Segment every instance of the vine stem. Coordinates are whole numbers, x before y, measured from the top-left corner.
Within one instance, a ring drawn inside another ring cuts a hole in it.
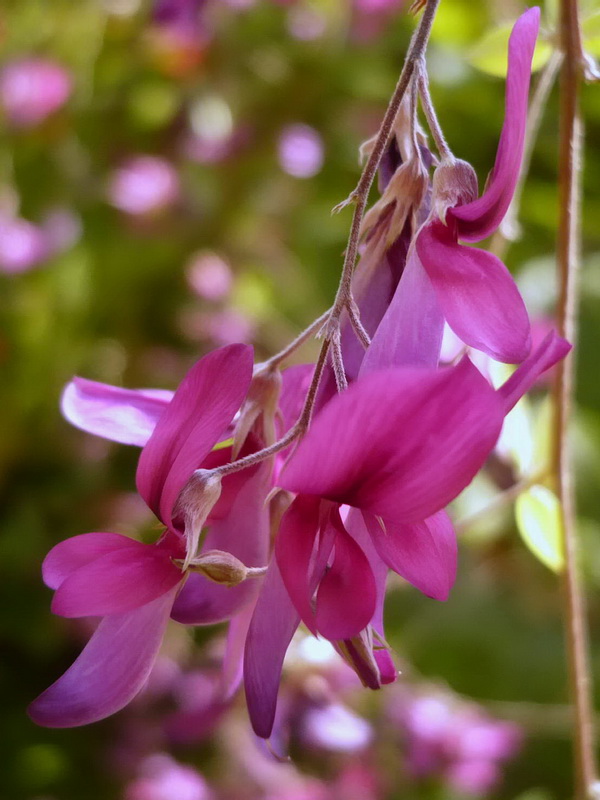
[[[336,344],[339,335],[340,319],[345,310],[349,311],[351,322],[354,308],[351,287],[352,276],[357,258],[362,222],[370,191],[382,157],[389,140],[403,99],[410,84],[418,64],[423,60],[440,0],[426,0],[421,20],[412,38],[402,70],[358,183],[348,200],[338,208],[350,203],[355,205],[339,284],[333,304],[326,316],[323,328],[324,336],[312,379],[300,417],[295,424],[280,440],[265,448],[214,470],[221,477],[254,465],[280,452],[305,433],[309,427],[318,391],[330,350],[335,349],[334,364],[340,373],[340,354]],[[290,346],[274,357],[277,364],[291,353],[300,339],[298,346],[308,337],[305,331]],[[343,381],[341,375],[337,374],[338,384]],[[366,343],[359,332],[359,338]]]
[[[573,479],[568,437],[568,426],[572,410],[574,386],[574,364],[572,355],[559,364],[555,389],[555,404],[553,468],[561,508],[565,564],[563,579],[564,619],[569,668],[570,689],[575,713],[574,759],[577,800],[587,800],[598,795],[594,749],[593,711],[585,612],[584,590],[579,568]],[[583,134],[579,108],[580,88],[583,76],[578,1],[574,0],[560,0],[560,40],[563,57],[560,76],[559,189],[559,221],[557,241],[557,260],[559,285],[558,322],[560,333],[574,345],[577,338],[578,281],[580,263],[579,236],[581,154]]]

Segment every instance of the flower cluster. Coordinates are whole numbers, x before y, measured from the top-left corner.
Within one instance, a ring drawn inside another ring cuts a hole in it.
[[[208,354],[192,367],[174,394],[157,390],[126,390],[77,378],[64,390],[63,411],[71,422],[90,433],[142,448],[137,470],[137,490],[164,528],[156,544],[145,544],[114,533],[88,533],[57,544],[44,561],[44,580],[55,592],[51,609],[64,617],[100,616],[100,623],[76,663],[32,704],[30,714],[39,724],[62,727],[92,723],[121,709],[143,688],[157,655],[169,617],[188,626],[230,622],[219,691],[228,699],[243,680],[252,727],[261,738],[272,736],[283,658],[300,623],[330,643],[366,686],[374,690],[397,679],[397,670],[384,638],[383,619],[386,577],[390,569],[432,599],[446,600],[455,578],[457,545],[447,507],[481,470],[501,433],[504,417],[541,374],[568,353],[569,345],[552,332],[532,351],[528,314],[510,273],[496,256],[461,242],[479,242],[496,229],[506,214],[518,177],[523,148],[531,62],[539,24],[539,9],[533,8],[518,19],[510,39],[505,121],[494,168],[480,197],[473,168],[445,151],[435,158],[417,121],[417,103],[426,79],[420,67],[414,73],[380,167],[381,197],[364,219],[362,257],[352,276],[351,296],[338,319],[328,316],[323,354],[332,360],[278,370],[285,355],[254,366],[251,346],[233,343]],[[471,350],[519,367],[503,385],[494,389],[469,356]],[[463,353],[450,365],[441,364],[441,342],[445,324],[461,339]],[[144,210],[165,204],[153,198]]]

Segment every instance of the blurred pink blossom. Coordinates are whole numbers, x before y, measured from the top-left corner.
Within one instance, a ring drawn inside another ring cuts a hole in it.
[[[37,125],[58,109],[65,104],[72,91],[72,78],[65,69],[53,61],[39,58],[25,58],[8,63],[0,73],[0,102],[8,120],[14,127],[27,128]]]
[[[142,766],[141,775],[138,779],[128,785],[124,800],[209,800],[212,794],[204,778],[192,767],[178,763],[167,754],[156,754],[146,759]]]
[[[279,162],[283,170],[294,177],[301,178],[310,178],[319,172],[323,164],[324,152],[323,142],[318,132],[310,126],[302,124],[295,124],[285,127],[281,133],[278,144],[278,154]]]
[[[64,251],[78,239],[81,231],[79,219],[71,212],[65,209],[57,209],[48,213],[39,225],[10,213],[0,213],[0,272],[15,274],[26,272],[40,265],[58,253]]]
[[[173,165],[163,158],[152,156],[140,155],[132,157],[113,173],[108,189],[109,200],[113,206],[126,213],[134,215],[150,215],[172,207],[180,195],[180,184],[179,177]]]
[[[340,703],[332,703],[324,706],[317,706],[307,710],[302,723],[302,737],[305,742],[315,747],[335,752],[346,753],[354,753],[362,751],[373,741],[373,731],[371,725],[364,719],[356,714]]]
[[[233,276],[230,268],[226,261],[217,254],[209,251],[195,253],[188,265],[186,272],[188,284],[198,296],[209,301],[215,302],[225,299],[231,290],[233,282]]]

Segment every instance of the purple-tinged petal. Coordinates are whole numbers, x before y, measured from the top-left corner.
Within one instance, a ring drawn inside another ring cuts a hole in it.
[[[475,201],[449,210],[447,215],[457,221],[459,238],[470,242],[479,241],[490,235],[501,223],[510,204],[519,175],[523,152],[527,119],[528,97],[532,60],[540,22],[540,8],[534,7],[525,12],[516,22],[509,41],[508,70],[506,84],[505,119],[498,147],[495,164],[483,195]]]
[[[385,685],[393,683],[396,681],[398,675],[398,671],[388,650],[384,648],[375,647],[373,653],[376,662],[380,672],[380,677],[381,683]]]
[[[518,367],[510,378],[497,390],[505,405],[505,414],[509,412],[523,395],[531,388],[541,374],[553,366],[568,354],[571,349],[571,344],[559,336],[555,331],[551,331],[533,353]]]
[[[245,482],[239,486],[228,513],[224,518],[214,520],[210,525],[202,551],[219,550],[230,553],[249,567],[261,567],[267,563],[269,546],[269,512],[264,500],[270,488],[271,465],[264,461],[256,471],[239,473],[246,476]],[[174,604],[172,615],[179,623],[197,625],[212,624],[229,619],[254,598],[257,588],[255,580],[247,580],[235,587],[229,587],[218,584],[199,574],[191,574]]]
[[[348,533],[355,541],[367,557],[375,582],[377,594],[376,607],[371,622],[374,629],[382,636],[384,635],[384,607],[387,575],[389,570],[387,565],[383,561],[376,550],[361,512],[356,509],[350,508],[344,522],[344,527]]]
[[[58,589],[65,580],[76,571],[99,558],[110,553],[129,551],[135,551],[139,543],[123,535],[112,533],[95,532],[80,535],[64,540],[51,549],[44,560],[42,567],[43,580],[50,589]]]
[[[282,382],[281,395],[279,401],[279,410],[281,414],[282,427],[281,434],[285,433],[296,423],[303,409],[305,399],[314,371],[314,364],[302,364],[290,367],[282,372]]]
[[[391,569],[428,596],[438,600],[446,600],[455,581],[457,564],[457,546],[455,533],[450,519],[445,511],[440,511],[422,522],[407,525],[384,522],[385,529],[373,515],[365,514],[365,521],[380,556]]]
[[[377,597],[377,586],[367,558],[362,550],[352,537],[346,532],[340,522],[335,540],[333,561],[320,582],[316,597],[315,621],[318,632],[329,640],[348,639],[359,634],[370,622],[375,612]]]
[[[79,568],[63,581],[55,593],[51,606],[53,613],[65,617],[104,616],[128,612],[147,604],[169,591],[183,580],[182,571],[173,564],[169,551],[162,546],[132,542],[134,547],[120,549],[102,556]]]
[[[424,269],[414,248],[413,249],[392,300],[373,337],[372,342],[365,355],[360,370],[361,376],[378,369],[407,365],[437,367],[441,348],[444,321],[438,300],[430,279]]]
[[[142,389],[138,390],[129,390],[81,378],[75,377],[64,389],[61,400],[61,409],[64,416],[71,424],[87,432],[119,443],[142,446],[146,444],[162,414],[173,396],[172,392],[161,390]]]
[[[193,473],[202,463],[231,421],[244,399],[252,378],[252,349],[249,345],[233,344],[216,350],[204,357],[191,368],[177,390],[171,402],[161,417],[140,457],[137,473],[138,491],[157,516],[167,524],[171,521],[174,506],[181,491]]]
[[[436,292],[441,309],[450,327],[466,344],[484,352],[497,360],[510,363],[519,363],[527,357],[531,347],[530,324],[526,308],[514,281],[504,264],[493,254],[457,243],[450,228],[435,220],[422,229],[417,239],[417,252]]]
[[[149,675],[159,650],[177,588],[177,587],[148,604],[129,613],[103,618],[83,651],[71,667],[30,705],[29,713],[34,722],[45,727],[72,727],[88,724],[109,716],[127,705],[143,687]]]
[[[310,585],[309,575],[315,547],[315,542],[319,528],[321,500],[317,497],[306,497],[299,494],[282,517],[275,545],[275,555],[284,584],[293,603],[303,621],[312,632],[316,633],[314,617],[311,602],[313,592]]]
[[[291,491],[321,496],[339,503],[351,505],[393,521],[407,523],[419,522],[443,508],[467,486],[484,463],[498,437],[503,422],[503,403],[467,358],[456,367],[434,370],[407,368],[371,373],[332,400],[315,419],[281,476],[280,486]]]
[[[250,623],[254,612],[255,602],[250,602],[245,606],[230,620],[221,672],[221,686],[224,699],[228,701],[235,693],[243,680],[243,669],[244,651]],[[259,581],[255,581],[255,592],[257,595],[260,588]]]
[[[244,680],[247,705],[252,726],[256,734],[263,738],[268,738],[271,734],[274,722],[279,684],[283,662],[286,651],[300,620],[283,583],[276,560],[272,559],[269,569],[265,577],[248,632],[244,656]]]

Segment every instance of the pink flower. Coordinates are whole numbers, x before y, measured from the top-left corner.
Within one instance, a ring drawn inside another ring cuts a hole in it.
[[[86,724],[106,717],[125,706],[142,688],[154,663],[174,601],[187,576],[175,562],[184,560],[189,553],[190,535],[178,500],[183,489],[227,428],[242,402],[250,384],[252,372],[252,349],[244,345],[234,345],[209,354],[192,368],[161,415],[140,457],[137,473],[137,490],[167,529],[155,545],[146,545],[113,533],[90,533],[67,540],[54,547],[43,563],[44,580],[55,592],[52,607],[55,613],[68,617],[99,616],[102,620],[83,652],[65,674],[30,705],[30,714],[36,723],[52,727],[65,727]]]
[[[509,63],[506,87],[506,114],[495,163],[483,195],[477,199],[472,198],[470,167],[463,162],[442,162],[434,178],[434,205],[441,218],[428,221],[416,238],[416,253],[432,284],[443,315],[454,332],[467,344],[501,361],[520,363],[529,353],[531,346],[529,317],[515,283],[503,263],[491,253],[459,244],[459,239],[474,242],[485,238],[497,228],[507,211],[518,178],[522,156],[527,114],[527,103],[532,58],[539,26],[540,8],[532,8],[523,14],[514,26],[509,43]]]
[[[38,58],[24,58],[7,64],[0,73],[0,102],[10,123],[16,127],[27,128],[37,125],[65,104],[72,91],[72,81],[68,72],[54,61]]]
[[[316,130],[308,125],[294,124],[286,127],[281,133],[278,145],[278,155],[280,164],[283,170],[293,177],[302,178],[311,178],[319,172],[323,163],[323,144],[321,138]]]
[[[135,156],[122,165],[112,176],[108,189],[109,201],[118,209],[132,215],[147,215],[159,212],[173,205],[179,197],[180,191],[179,177],[173,166],[164,159],[152,156]]]

